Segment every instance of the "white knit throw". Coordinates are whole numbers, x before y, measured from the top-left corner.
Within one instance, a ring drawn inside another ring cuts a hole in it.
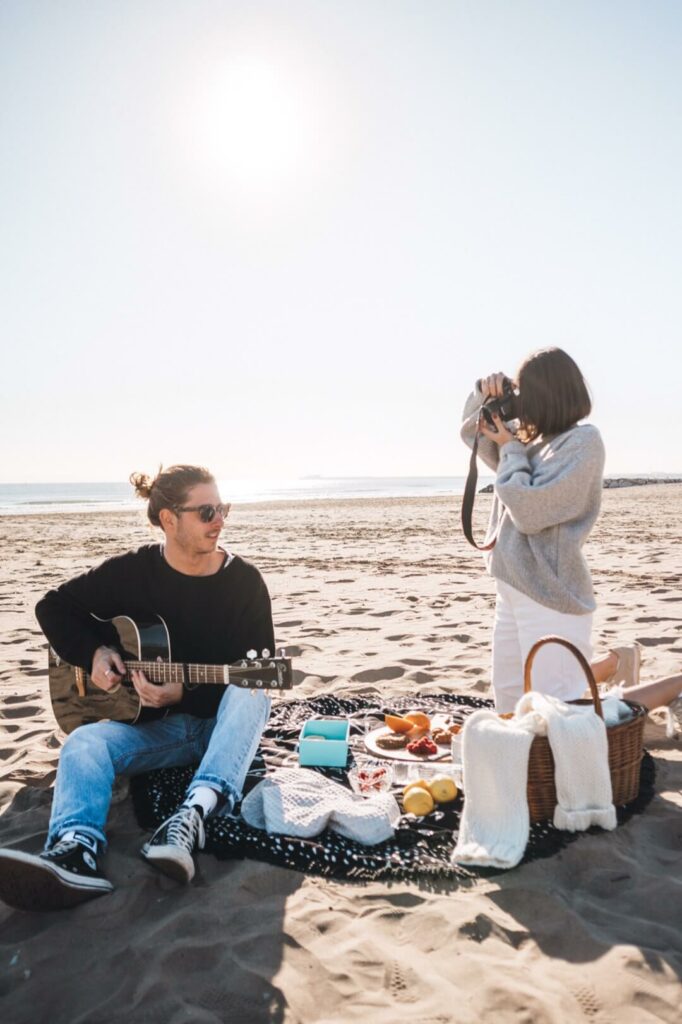
[[[328,827],[348,838],[367,845],[374,845],[392,837],[400,816],[400,808],[391,793],[381,793],[365,796],[355,793],[315,771],[304,768],[282,768],[274,771],[254,787],[242,801],[241,815],[248,824],[270,832],[305,838],[317,835]]]
[[[529,831],[529,812],[526,794],[529,751],[534,735],[525,724],[503,719],[493,712],[481,710],[467,718],[462,734],[463,785],[465,797],[457,844],[451,858],[454,863],[510,868],[520,861],[527,843]]]
[[[453,863],[511,868],[520,862],[528,841],[529,815],[526,792],[530,746],[535,735],[547,735],[555,762],[555,780],[558,801],[553,820],[557,828],[573,831],[583,830],[593,825],[612,830],[617,824],[608,763],[608,745],[605,725],[590,705],[570,705],[548,695],[532,692],[523,696],[517,704],[513,718],[507,721],[488,711],[477,712],[468,719],[463,730],[463,784],[465,799],[457,845],[452,856]]]

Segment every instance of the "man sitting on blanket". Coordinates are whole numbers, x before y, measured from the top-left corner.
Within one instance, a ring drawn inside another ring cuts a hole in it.
[[[105,827],[115,776],[128,776],[162,767],[199,764],[181,808],[161,825],[140,852],[152,865],[183,883],[194,877],[193,851],[204,844],[204,817],[212,812],[229,813],[241,795],[244,781],[269,716],[270,702],[265,693],[212,684],[189,688],[181,683],[151,684],[142,672],[132,671],[132,682],[143,706],[169,710],[164,718],[132,725],[110,720],[78,726],[66,739],[60,757],[46,847],[38,856],[7,848],[0,851],[0,899],[20,909],[45,910],[62,908],[113,891],[98,862],[106,846]],[[139,621],[161,615],[171,636],[173,662],[228,664],[245,657],[250,649],[274,651],[274,634],[269,593],[256,567],[218,545],[229,507],[221,503],[215,478],[202,467],[178,465],[161,472],[153,479],[139,473],[130,477],[138,495],[147,500],[148,520],[163,531],[163,541],[120,555],[48,592],[35,609],[41,626],[58,657],[89,672],[94,685],[104,691],[115,691],[127,671],[115,644],[117,633],[107,620],[125,614]]]

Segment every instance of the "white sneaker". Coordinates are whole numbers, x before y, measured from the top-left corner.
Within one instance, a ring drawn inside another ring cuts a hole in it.
[[[205,842],[202,808],[182,804],[177,812],[163,822],[142,849],[142,856],[166,874],[178,881],[186,884],[191,881],[195,873],[195,867],[192,854],[195,848],[203,849]]]
[[[613,648],[610,652],[616,655],[618,662],[616,669],[606,682],[610,687],[622,683],[626,689],[638,685],[639,681],[641,662],[641,645],[634,641],[632,644]]]

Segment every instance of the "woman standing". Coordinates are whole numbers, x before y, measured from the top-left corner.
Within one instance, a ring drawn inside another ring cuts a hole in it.
[[[571,641],[590,661],[592,619],[595,603],[590,574],[582,549],[600,511],[605,448],[596,426],[579,423],[591,413],[591,400],[585,380],[573,359],[560,348],[547,348],[531,354],[522,364],[516,378],[518,427],[515,434],[493,413],[493,428],[481,414],[481,407],[491,399],[501,398],[510,381],[500,372],[481,379],[465,405],[461,438],[471,447],[480,431],[479,454],[496,475],[489,535],[497,534],[496,544],[487,555],[487,569],[496,580],[497,594],[493,641],[492,683],[497,711],[510,712],[523,692],[523,668],[530,648],[542,636],[555,633]],[[559,645],[547,645],[539,652],[533,666],[533,688],[568,701],[582,696],[586,680],[577,659]]]

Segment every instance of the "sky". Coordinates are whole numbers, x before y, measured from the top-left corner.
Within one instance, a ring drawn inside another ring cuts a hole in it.
[[[205,464],[220,478],[361,475],[465,475],[468,459],[458,434],[461,409],[475,378],[498,370],[512,375],[528,352],[549,345],[563,346],[579,363],[594,396],[593,420],[605,438],[608,473],[681,472],[682,338],[682,6],[678,2],[611,0],[221,0],[1,0],[0,5],[0,430],[3,437],[0,482],[125,480],[133,469],[154,472],[160,463],[189,462]]]

